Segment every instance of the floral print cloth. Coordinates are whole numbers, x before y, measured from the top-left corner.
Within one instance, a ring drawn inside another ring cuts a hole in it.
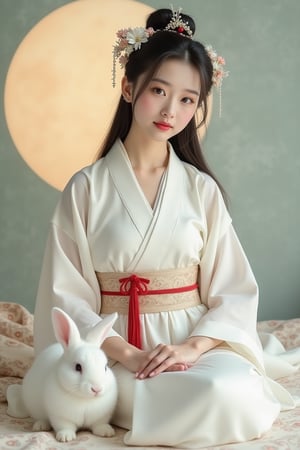
[[[43,450],[73,449],[78,450],[94,449],[117,450],[127,448],[123,443],[124,430],[116,428],[116,435],[111,438],[102,438],[93,435],[89,432],[83,431],[78,433],[77,440],[69,443],[59,443],[51,432],[31,432],[32,418],[18,419],[10,417],[6,414],[7,405],[6,400],[6,390],[8,385],[20,382],[33,361],[33,315],[22,306],[16,303],[0,302],[0,450],[7,450]],[[281,413],[270,431],[260,439],[243,443],[212,447],[206,450],[300,450],[300,407]],[[287,320],[271,320],[258,323],[258,331],[274,334],[281,342],[286,349],[291,349],[300,346],[300,318]],[[280,380],[281,384],[285,387],[294,395],[300,396],[300,370],[293,374]],[[149,449],[163,449],[163,447],[135,447],[136,450]]]

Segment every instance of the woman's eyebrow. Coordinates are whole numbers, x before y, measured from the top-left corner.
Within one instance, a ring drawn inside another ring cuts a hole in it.
[[[155,77],[150,80],[153,81],[159,82],[163,84],[169,86],[173,86],[169,82],[163,79]],[[200,92],[192,89],[186,88],[183,89],[183,90],[192,94],[199,96],[200,94]]]

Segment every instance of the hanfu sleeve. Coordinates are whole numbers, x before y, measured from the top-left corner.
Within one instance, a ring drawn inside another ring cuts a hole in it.
[[[235,350],[250,359],[263,370],[262,355],[261,347],[256,330],[258,301],[258,287],[250,265],[232,225],[230,218],[218,187],[210,180],[206,185],[203,192],[203,206],[206,219],[206,226],[203,234],[204,240],[204,247],[201,255],[199,280],[201,301],[207,306],[208,311],[200,320],[192,332],[192,336],[200,335],[220,339]]]
[[[101,301],[99,287],[91,256],[87,234],[87,226],[89,210],[89,183],[85,173],[78,172],[70,181],[63,192],[57,206],[51,222],[44,255],[37,295],[34,316],[34,340],[35,352],[38,353],[44,348],[55,341],[51,318],[51,310],[53,306],[59,307],[69,314],[75,322],[83,335],[88,329],[100,320]],[[117,335],[113,330],[110,336]]]

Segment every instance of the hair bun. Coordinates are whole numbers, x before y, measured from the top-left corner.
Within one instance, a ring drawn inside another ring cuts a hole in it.
[[[149,16],[146,23],[146,28],[152,28],[155,30],[162,30],[169,24],[173,17],[173,11],[170,9],[158,9],[149,15]],[[189,27],[192,32],[193,36],[195,32],[195,23],[193,19],[189,16],[185,14],[181,13],[180,14],[182,21],[186,23]]]

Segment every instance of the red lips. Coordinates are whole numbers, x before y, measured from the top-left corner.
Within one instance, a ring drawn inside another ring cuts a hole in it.
[[[173,127],[169,124],[165,122],[154,122],[155,126],[161,130],[163,131],[167,131],[171,128]]]

